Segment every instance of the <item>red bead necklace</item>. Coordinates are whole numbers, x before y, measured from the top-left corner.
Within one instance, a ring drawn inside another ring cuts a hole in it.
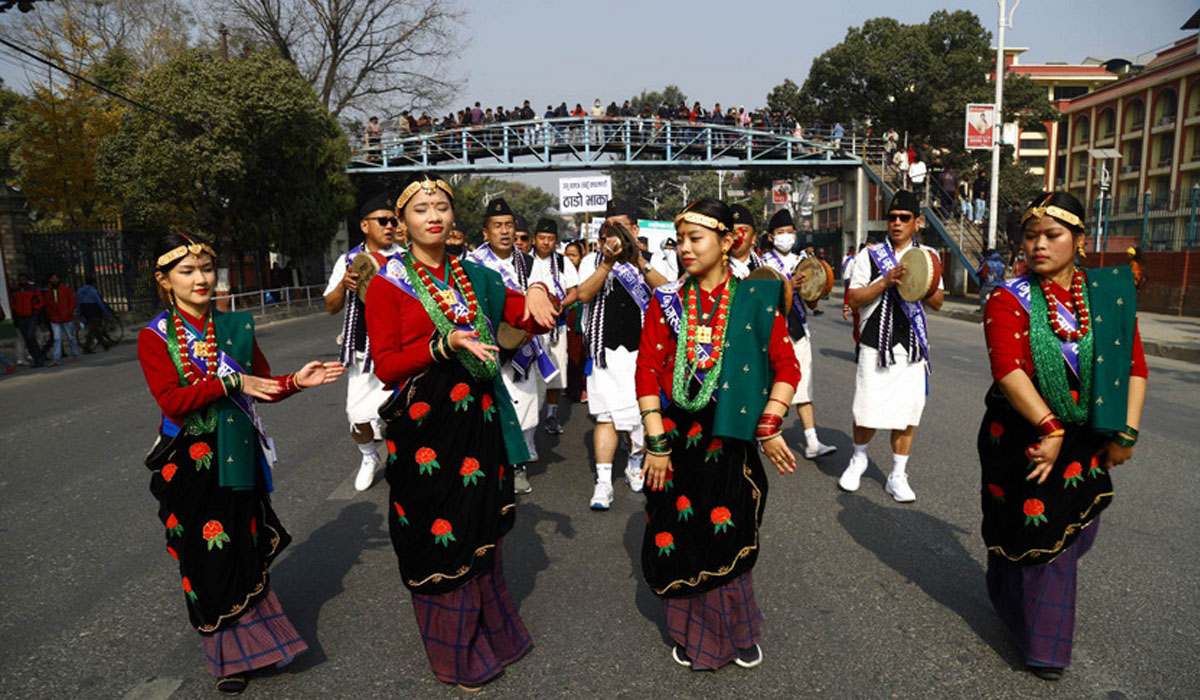
[[[1047,301],[1047,308],[1049,321],[1054,334],[1063,341],[1078,341],[1088,333],[1090,328],[1090,315],[1084,297],[1085,276],[1082,270],[1076,268],[1069,290],[1077,321],[1077,328],[1073,331],[1066,326],[1058,311],[1058,305],[1052,292],[1050,279],[1042,278],[1040,282],[1043,294]]]
[[[459,261],[450,256],[447,262],[453,282],[463,294],[468,306],[467,314],[463,314],[456,312],[450,300],[453,298],[451,290],[440,290],[436,285],[431,275],[423,264],[415,265],[418,277],[425,288],[447,319],[457,325],[470,325],[474,320],[478,307],[477,299],[472,286]]]
[[[206,322],[204,341],[194,341],[192,349],[195,356],[205,361],[206,367],[204,379],[215,377],[217,368],[216,357],[216,349],[215,328],[210,314]],[[188,384],[195,384],[197,380],[197,374],[188,352],[188,336],[180,312],[176,309],[173,317],[179,358],[179,365],[183,368],[184,378]]]
[[[696,343],[697,339],[697,329],[700,324],[701,311],[697,294],[698,283],[688,286],[688,312],[685,317],[689,320],[686,335],[686,354],[688,363],[702,370],[712,369],[723,353],[724,343],[728,320],[728,308],[731,295],[729,286],[730,279],[727,273],[725,284],[715,310],[712,334],[712,351],[707,359],[697,361]]]

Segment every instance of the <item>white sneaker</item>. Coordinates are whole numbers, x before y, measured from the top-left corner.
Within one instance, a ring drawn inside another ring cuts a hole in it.
[[[364,454],[356,477],[354,486],[357,491],[364,491],[370,488],[373,483],[375,471],[380,461],[376,455],[368,455]]]
[[[806,458],[810,460],[836,452],[837,450],[836,446],[827,445],[817,441],[815,445],[806,446],[804,452]]]
[[[640,455],[631,455],[628,459],[624,475],[625,480],[627,484],[634,493],[642,493],[644,485],[644,480],[641,475],[643,464],[643,457]]]
[[[902,503],[908,503],[916,500],[915,492],[909,487],[906,473],[897,473],[893,472],[888,478],[885,487],[885,491],[893,497],[895,501]]]
[[[859,489],[862,475],[864,474],[869,464],[869,460],[865,458],[858,460],[852,456],[850,462],[839,479],[838,484],[841,489],[850,492],[854,492]]]
[[[612,506],[614,491],[611,483],[603,482],[597,482],[590,502],[590,508],[593,510],[607,510]]]

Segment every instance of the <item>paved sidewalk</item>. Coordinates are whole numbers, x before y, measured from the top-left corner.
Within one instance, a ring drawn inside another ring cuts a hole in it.
[[[1200,364],[1200,318],[1189,316],[1177,316],[1164,314],[1141,312],[1138,316],[1139,329],[1146,354]],[[979,323],[982,319],[977,298],[954,297],[947,298],[939,315]]]

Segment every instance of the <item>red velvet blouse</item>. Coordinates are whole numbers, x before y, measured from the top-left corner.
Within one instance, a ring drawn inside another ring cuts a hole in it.
[[[1005,290],[998,288],[990,294],[985,311],[985,333],[993,378],[998,381],[1015,369],[1019,369],[1033,376],[1033,360],[1029,337],[1029,317],[1016,296]],[[1148,371],[1140,335],[1135,324],[1130,376],[1147,377]],[[1075,312],[1069,291],[1052,282],[1051,287],[1054,296],[1068,309]]]
[[[181,425],[188,414],[208,406],[225,395],[221,382],[215,377],[203,379],[194,384],[182,387],[177,370],[169,353],[167,343],[151,329],[143,328],[138,335],[138,357],[150,391],[161,408],[163,415],[177,425]],[[252,364],[248,371],[255,376],[276,379],[286,388],[288,375],[271,377],[269,364],[255,340]],[[182,317],[195,328],[203,330],[207,317],[195,318],[181,311]],[[295,393],[295,390],[286,389],[273,400],[279,401]]]
[[[635,380],[638,397],[659,395],[660,391],[669,398],[672,394],[673,374],[675,365],[676,341],[663,315],[658,299],[654,296],[649,305],[645,316],[638,354]],[[796,386],[801,378],[801,371],[788,335],[784,317],[776,311],[772,328],[768,352],[775,382],[784,382]],[[700,289],[699,300],[702,315],[707,316],[718,300],[724,288],[723,284],[711,291]]]
[[[388,387],[400,386],[409,378],[435,362],[429,350],[429,342],[436,329],[433,322],[419,300],[401,290],[390,282],[377,276],[369,283],[365,305],[365,314],[374,373]],[[508,289],[502,317],[510,325],[530,333],[538,334],[548,332],[531,318],[522,324],[521,318],[525,311],[525,296]],[[444,279],[445,268],[428,266],[416,261],[417,265],[424,267],[435,279]]]

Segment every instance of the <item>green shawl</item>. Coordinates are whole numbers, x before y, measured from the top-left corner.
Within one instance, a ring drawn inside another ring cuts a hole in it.
[[[1094,344],[1092,399],[1089,422],[1093,431],[1102,434],[1112,434],[1124,430],[1127,424],[1128,385],[1136,320],[1137,295],[1130,266],[1088,269],[1087,277]]]

